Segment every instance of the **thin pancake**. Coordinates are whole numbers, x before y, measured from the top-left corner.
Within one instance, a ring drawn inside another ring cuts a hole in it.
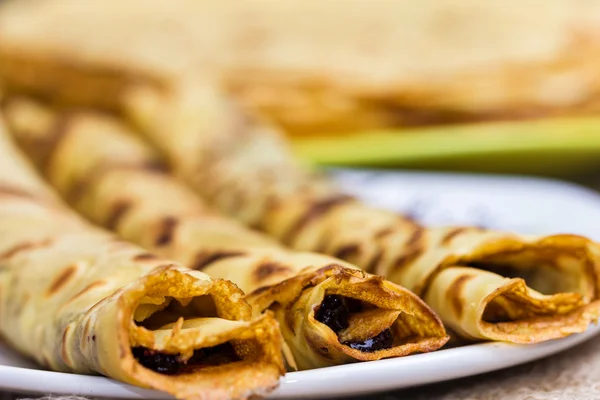
[[[250,295],[246,297],[258,313],[271,308],[275,313],[298,368],[303,369],[400,356],[437,349],[448,339],[437,316],[417,297],[399,286],[362,272],[355,267],[332,257],[306,253],[294,253],[284,250],[276,242],[210,210],[186,186],[164,172],[144,167],[155,158],[151,150],[115,119],[89,111],[71,115],[71,121],[51,154],[49,163],[38,164],[49,180],[73,206],[95,222],[109,226],[125,238],[215,277],[232,280]],[[52,110],[24,100],[8,100],[5,110],[15,138],[35,161],[39,159],[35,144],[45,142],[47,137],[56,134],[54,129],[35,122],[53,115],[56,122],[62,119]],[[360,344],[370,343],[383,332],[386,340],[374,347]]]
[[[11,345],[43,366],[58,371],[89,374],[96,373],[139,386],[161,390],[181,398],[198,399],[246,398],[252,395],[264,395],[276,386],[283,372],[280,333],[271,314],[252,318],[251,308],[243,299],[243,293],[231,282],[216,280],[161,257],[139,259],[144,251],[88,224],[65,208],[38,179],[7,138],[4,127],[0,124],[0,183],[3,188],[11,188],[0,193],[0,335]]]

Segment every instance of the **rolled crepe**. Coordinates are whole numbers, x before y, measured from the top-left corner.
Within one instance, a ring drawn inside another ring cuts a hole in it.
[[[70,211],[41,183],[8,140],[4,127],[0,124],[0,336],[20,352],[52,370],[86,374],[100,374],[139,386],[161,390],[183,399],[228,399],[264,395],[276,386],[283,371],[280,336],[276,321],[269,314],[253,317],[240,289],[228,281],[213,279],[201,272],[190,270],[172,261],[156,256],[89,225]]]
[[[77,210],[95,222],[115,230],[124,238],[215,277],[231,280],[248,293],[247,299],[258,314],[269,308],[274,311],[297,368],[304,369],[401,356],[434,350],[445,344],[448,339],[441,321],[422,300],[408,291],[381,278],[366,274],[355,267],[332,257],[308,253],[293,253],[285,250],[274,241],[210,210],[184,185],[157,167],[159,161],[151,149],[132,134],[128,128],[113,118],[97,113],[81,111],[61,115],[40,104],[25,100],[12,99],[4,107],[13,135],[49,180]]]
[[[130,114],[154,144],[160,148],[171,163],[173,170],[210,203],[247,224],[263,230],[292,248],[322,252],[338,257],[418,293],[438,313],[447,326],[465,338],[479,340],[502,340],[520,343],[534,343],[583,331],[598,318],[599,296],[598,245],[587,239],[573,235],[557,235],[541,237],[498,232],[471,227],[425,228],[405,216],[367,206],[356,199],[344,194],[332,183],[316,175],[296,161],[275,130],[260,120],[240,117],[239,110],[215,90],[187,83],[182,88],[167,95],[147,89],[128,96]]]
[[[369,0],[347,0],[343,2],[295,1],[293,7],[284,2],[262,1],[244,4],[234,0],[214,2],[180,1],[173,5],[157,0],[87,2],[85,8],[76,1],[29,1],[9,2],[0,13],[0,72],[12,87],[41,88],[51,95],[58,86],[66,97],[75,100],[93,100],[112,107],[122,85],[133,82],[139,72],[156,79],[171,78],[186,70],[218,73],[230,89],[245,105],[266,113],[291,132],[310,133],[395,125],[408,125],[538,117],[579,113],[599,113],[600,82],[597,78],[600,16],[600,4],[590,0],[523,0],[518,2],[465,0],[404,0],[374,5]],[[83,66],[96,72],[92,81],[78,69]],[[103,31],[102,41],[94,36]]]

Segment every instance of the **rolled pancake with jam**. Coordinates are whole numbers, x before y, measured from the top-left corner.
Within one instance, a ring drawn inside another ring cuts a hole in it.
[[[439,314],[446,326],[468,339],[534,343],[583,331],[598,318],[599,295],[598,245],[586,238],[573,235],[530,236],[466,227],[425,228],[405,216],[371,207],[343,193],[331,182],[302,165],[295,159],[277,131],[263,120],[240,115],[240,110],[215,89],[188,81],[178,89],[166,94],[148,87],[128,96],[130,116],[171,163],[174,172],[212,205],[250,226],[260,229],[294,249],[322,252],[346,260],[370,273],[380,275],[417,293]]]
[[[366,274],[355,267],[332,257],[317,254],[289,252],[272,240],[210,210],[186,187],[159,167],[160,163],[153,151],[120,122],[103,114],[83,111],[60,114],[40,104],[22,99],[8,100],[4,110],[15,138],[52,184],[72,206],[93,221],[116,231],[125,239],[138,243],[149,250],[176,260],[196,270],[201,270],[211,276],[231,280],[248,294],[247,299],[257,314],[268,309],[273,310],[298,368],[303,369],[400,356],[434,350],[446,343],[447,337],[440,320],[418,297],[406,290],[381,278]]]
[[[86,374],[101,374],[131,384],[163,391],[182,399],[240,399],[267,393],[276,386],[283,371],[280,334],[272,314],[254,317],[240,289],[228,281],[213,279],[201,272],[190,270],[161,257],[151,256],[141,248],[122,241],[102,230],[92,227],[63,206],[56,196],[45,187],[9,140],[3,125],[0,125],[0,337],[23,354],[45,367],[56,371]]]

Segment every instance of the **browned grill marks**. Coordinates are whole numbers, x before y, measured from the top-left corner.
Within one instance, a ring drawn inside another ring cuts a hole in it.
[[[456,316],[460,318],[463,312],[463,305],[461,301],[461,297],[462,291],[464,286],[467,282],[475,277],[475,275],[466,274],[458,277],[453,282],[449,287],[446,292],[446,299],[449,300],[454,312]]]
[[[371,272],[375,271],[375,270],[381,261],[383,257],[384,253],[384,249],[383,248],[379,248],[374,256],[365,267],[364,270],[367,272]]]
[[[99,164],[90,170],[83,176],[73,182],[67,190],[67,192],[65,196],[71,203],[75,203],[79,201],[81,197],[85,194],[89,187],[99,181],[105,173],[111,170],[107,165]]]
[[[38,242],[26,242],[18,244],[0,254],[0,261],[9,259],[14,256],[20,252],[48,246],[53,242],[49,239]]]
[[[19,141],[19,143],[31,157],[41,171],[48,171],[55,153],[59,146],[64,140],[71,124],[76,114],[75,112],[64,112],[55,121],[54,125],[48,133],[48,134],[33,140],[32,135],[28,135],[26,140]]]
[[[271,275],[277,273],[289,272],[292,270],[288,267],[271,261],[265,261],[258,265],[254,273],[255,281],[259,282],[267,278]]]
[[[458,227],[451,230],[447,233],[444,236],[441,241],[442,246],[443,245],[448,245],[454,238],[463,233],[478,228],[468,227]]]
[[[0,184],[0,196],[22,197],[23,198],[34,199],[37,197],[33,194],[28,192],[21,189],[21,188]]]
[[[155,246],[161,246],[168,245],[172,241],[175,229],[179,221],[174,217],[168,216],[170,217],[166,217],[161,221],[159,229],[158,234],[155,240]]]
[[[395,229],[392,227],[386,227],[375,233],[375,238],[377,239],[381,239],[395,232]]]
[[[47,290],[46,295],[49,296],[55,293],[68,282],[75,273],[77,268],[74,264],[65,268],[52,282]]]
[[[69,203],[73,204],[77,204],[86,192],[88,188],[94,181],[94,179],[90,179],[88,175],[85,178],[79,179],[76,181],[69,187],[64,195],[64,197]]]
[[[396,260],[392,268],[395,271],[401,270],[413,262],[424,253],[424,248],[416,247],[411,249],[405,254]]]
[[[151,261],[159,259],[160,257],[154,254],[150,253],[142,253],[133,257],[133,261],[139,262],[144,261]]]
[[[425,233],[425,229],[424,228],[420,226],[416,226],[415,229],[408,240],[405,245],[407,248],[412,247],[417,247],[422,239]]]
[[[407,241],[405,245],[405,250],[403,255],[397,259],[392,267],[394,271],[400,270],[409,265],[413,262],[425,252],[425,250],[421,243],[426,231],[422,226],[416,226],[414,231],[410,237]]]
[[[272,288],[272,286],[268,285],[267,286],[263,286],[256,289],[249,294],[255,295],[258,295],[265,292],[266,291]]]
[[[92,289],[96,287],[104,285],[107,282],[103,281],[96,281],[87,285],[87,286],[70,298],[68,302],[70,302],[78,298],[86,293]]]
[[[166,173],[168,172],[168,168],[166,164],[160,160],[156,159],[152,159],[154,160],[148,160],[139,165],[139,169],[141,169],[149,172],[160,173]]]
[[[360,249],[360,245],[353,243],[355,244],[350,244],[343,246],[336,251],[333,255],[335,257],[346,260],[352,256],[354,256],[358,253]]]
[[[151,173],[165,173],[167,169],[164,164],[157,160],[146,160],[134,162],[123,162],[120,160],[109,160],[105,163],[101,163],[93,168],[84,175],[74,182],[73,182],[65,196],[71,203],[76,203],[89,188],[93,184],[100,181],[104,175],[116,170],[142,170]]]
[[[113,204],[112,208],[107,217],[104,226],[110,230],[115,230],[123,218],[132,207],[134,205],[129,201],[125,200],[121,200]]]
[[[348,195],[338,194],[313,203],[307,209],[304,213],[290,229],[283,235],[282,240],[285,244],[290,244],[299,233],[311,222],[326,214],[339,206],[347,203],[353,200],[353,197]]]
[[[198,253],[190,268],[196,270],[202,270],[211,264],[224,259],[233,257],[237,257],[245,255],[245,253],[240,251],[218,251],[212,253],[202,252]]]

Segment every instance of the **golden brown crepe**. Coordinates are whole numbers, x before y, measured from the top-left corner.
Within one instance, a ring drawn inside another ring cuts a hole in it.
[[[256,2],[225,0],[217,2],[142,0],[123,2],[116,0],[86,2],[29,0],[9,3],[0,12],[0,73],[12,87],[41,89],[48,94],[60,86],[62,94],[74,100],[90,99],[112,107],[122,85],[133,83],[140,74],[161,82],[186,73],[219,75],[231,91],[249,107],[266,113],[288,130],[300,133],[314,133],[382,126],[524,118],[577,113],[597,113],[600,109],[600,81],[596,72],[600,66],[600,3],[587,0],[525,0],[515,3],[502,0],[437,0],[381,2],[375,5],[369,0],[348,0],[340,3],[309,0],[286,2],[263,0]],[[92,68],[94,80],[79,71]]]
[[[160,169],[160,162],[149,147],[131,134],[130,130],[113,118],[89,111],[76,111],[60,114],[40,104],[22,99],[8,100],[4,108],[13,135],[49,180],[77,210],[95,222],[115,230],[125,239],[133,241],[156,253],[172,258],[212,276],[231,280],[249,294],[247,298],[257,314],[269,308],[274,311],[298,368],[303,369],[400,356],[434,350],[445,344],[448,339],[440,320],[417,296],[381,278],[366,274],[355,267],[332,257],[307,253],[290,253],[271,240],[209,210],[198,198],[181,183]]]
[[[215,399],[246,398],[267,393],[276,386],[283,371],[280,335],[276,322],[270,314],[254,317],[240,290],[229,281],[213,279],[201,272],[193,271],[127,243],[89,225],[66,209],[40,181],[8,140],[4,127],[0,124],[0,336],[16,349],[49,369],[85,374],[98,373],[135,385],[157,389],[185,399]]]
[[[440,316],[447,326],[465,338],[501,340],[522,343],[533,343],[584,331],[590,323],[598,318],[598,245],[585,238],[572,235],[559,235],[540,237],[497,232],[471,227],[424,228],[407,217],[368,206],[342,193],[330,182],[312,173],[296,161],[275,130],[263,121],[241,117],[238,109],[212,88],[188,82],[180,89],[164,96],[148,87],[128,96],[130,114],[154,144],[160,148],[169,160],[174,171],[212,204],[247,224],[263,230],[292,248],[322,252],[343,259],[410,289],[424,298]]]

